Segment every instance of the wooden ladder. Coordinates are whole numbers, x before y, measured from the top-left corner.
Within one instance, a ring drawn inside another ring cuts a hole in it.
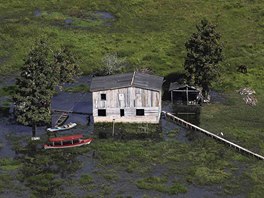
[[[69,113],[65,112],[63,112],[58,119],[55,124],[55,126],[60,126],[64,124],[68,118],[69,117]]]

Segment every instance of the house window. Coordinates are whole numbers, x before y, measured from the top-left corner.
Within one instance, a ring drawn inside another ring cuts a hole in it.
[[[98,109],[98,116],[106,116],[106,109]]]
[[[106,94],[101,94],[101,100],[106,100]]]
[[[144,116],[144,109],[136,109],[136,116]]]
[[[120,109],[120,117],[123,117],[124,115],[124,109]]]

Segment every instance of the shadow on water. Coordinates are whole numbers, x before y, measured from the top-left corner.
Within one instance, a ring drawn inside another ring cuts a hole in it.
[[[115,139],[124,140],[132,140],[136,139],[141,140],[148,139],[157,140],[161,140],[161,127],[159,124],[155,124],[137,123],[139,124],[133,123],[115,123],[113,128],[113,123],[96,123],[94,126],[95,135],[97,135],[101,139],[112,138],[114,132],[114,137]]]
[[[173,108],[172,111],[174,115],[186,121],[198,126],[200,125],[200,117],[201,107],[198,105],[187,105],[173,104]]]
[[[162,109],[165,111],[169,112],[178,117],[195,125],[199,126],[200,122],[200,117],[201,107],[198,105],[185,105],[173,104],[168,101],[164,101]],[[178,125],[170,121],[163,119],[162,118],[161,123],[163,133],[163,137],[165,140],[173,138],[174,139],[181,142],[186,143],[195,140],[200,137],[200,134],[194,132]]]

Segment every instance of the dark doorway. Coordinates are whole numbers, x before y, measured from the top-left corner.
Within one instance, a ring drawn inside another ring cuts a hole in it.
[[[124,115],[124,109],[120,109],[120,116],[123,117]]]

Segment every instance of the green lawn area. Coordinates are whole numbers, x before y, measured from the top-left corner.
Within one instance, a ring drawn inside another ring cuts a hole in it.
[[[0,53],[1,61],[1,73],[10,72],[19,68],[23,62],[23,59],[36,39],[43,37],[50,41],[53,48],[57,47],[61,44],[69,44],[79,58],[79,62],[84,72],[88,73],[101,66],[101,59],[107,53],[117,52],[120,57],[126,57],[130,65],[129,70],[138,67],[149,67],[157,74],[163,75],[182,70],[183,60],[186,53],[184,43],[195,30],[195,26],[201,19],[206,17],[219,26],[217,30],[222,34],[224,48],[225,60],[222,67],[224,73],[223,88],[229,88],[235,82],[249,85],[253,83],[251,79],[236,75],[236,66],[243,64],[248,65],[250,69],[249,75],[258,74],[258,80],[263,74],[263,25],[263,1],[256,1],[236,0],[231,2],[215,1],[204,1],[200,2],[191,0],[178,1],[168,0],[155,1],[151,0],[135,0],[127,1],[123,0],[103,1],[96,0],[92,1],[79,0],[75,1],[43,1],[16,0],[12,1],[1,1],[0,6],[0,22],[1,26],[0,35],[0,42],[2,46]],[[104,16],[96,11],[109,12],[112,16]],[[70,24],[64,21],[71,20]]]

